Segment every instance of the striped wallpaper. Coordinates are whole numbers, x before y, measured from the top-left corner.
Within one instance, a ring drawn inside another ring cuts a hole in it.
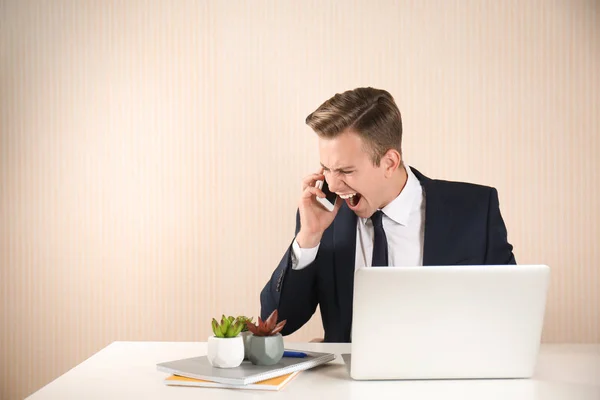
[[[431,177],[482,183],[498,188],[502,211],[519,263],[547,263],[553,270],[543,337],[544,342],[600,342],[600,210],[600,43],[599,2],[590,0],[422,1],[266,1],[136,1],[0,0],[0,398],[24,398],[115,340],[205,341],[210,333],[210,319],[223,313],[258,315],[260,291],[292,239],[301,178],[319,166],[316,137],[304,123],[305,116],[334,93],[365,85],[388,89],[395,97],[404,118],[404,151],[406,162]],[[306,341],[323,335],[319,315],[289,339]]]

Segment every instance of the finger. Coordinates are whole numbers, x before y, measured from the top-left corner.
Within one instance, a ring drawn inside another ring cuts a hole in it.
[[[320,180],[324,180],[324,175],[320,174],[312,174],[306,177],[305,177],[302,183],[302,190],[309,186],[314,186],[316,181]]]
[[[304,189],[302,197],[305,198],[309,198],[313,196],[317,196],[322,198],[326,197],[324,193],[319,189],[313,186],[309,186]]]
[[[322,180],[324,179],[324,175],[320,173],[315,173],[307,176],[303,179],[303,182],[309,182],[318,180]]]

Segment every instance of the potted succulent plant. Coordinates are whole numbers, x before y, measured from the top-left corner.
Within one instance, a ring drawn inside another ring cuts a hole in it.
[[[212,320],[212,328],[214,335],[208,338],[208,342],[207,357],[212,366],[219,368],[233,368],[239,366],[242,362],[244,358],[244,345],[242,337],[239,335],[245,324],[237,319],[223,315],[220,323],[215,319]]]
[[[252,334],[253,333],[249,331],[246,323],[248,322],[252,322],[253,318],[253,317],[247,318],[249,317],[243,316],[239,316],[237,317],[238,321],[243,322],[243,326],[242,330],[240,334],[242,337],[244,344],[244,360],[250,359],[249,358],[249,350],[250,338]]]
[[[247,321],[246,325],[248,329],[252,334],[249,341],[249,346],[248,357],[251,362],[256,365],[272,365],[278,363],[282,358],[284,351],[283,337],[280,332],[286,324],[286,320],[277,323],[278,315],[278,311],[275,309],[265,321],[258,317],[258,324]]]

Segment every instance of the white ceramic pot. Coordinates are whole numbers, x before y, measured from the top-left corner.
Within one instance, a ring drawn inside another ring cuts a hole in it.
[[[207,357],[212,366],[219,368],[233,368],[238,366],[242,363],[245,354],[243,338],[239,335],[233,338],[219,338],[215,336],[208,337],[207,350]]]

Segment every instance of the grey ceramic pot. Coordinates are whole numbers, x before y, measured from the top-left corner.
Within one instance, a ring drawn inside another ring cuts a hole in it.
[[[248,357],[252,364],[259,365],[273,365],[279,362],[283,356],[284,350],[283,337],[280,333],[276,335],[263,337],[254,335],[250,336],[250,347]]]

